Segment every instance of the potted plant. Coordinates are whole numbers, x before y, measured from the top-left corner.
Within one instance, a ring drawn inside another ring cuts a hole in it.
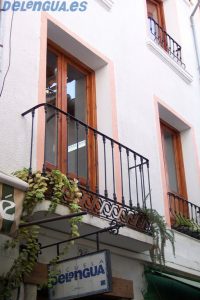
[[[200,227],[195,221],[188,218],[187,218],[181,214],[176,214],[174,228],[179,231],[183,233],[187,234],[195,238],[200,239]]]
[[[53,170],[44,175],[39,171],[30,174],[27,168],[16,172],[15,175],[29,184],[29,187],[25,194],[21,223],[28,222],[30,215],[32,215],[37,204],[47,199],[50,200],[49,213],[55,212],[57,205],[63,203],[68,206],[71,213],[80,212],[79,201],[82,195],[78,189],[77,180],[70,180],[58,170]],[[18,249],[21,244],[24,244],[11,267],[5,275],[0,277],[2,284],[0,287],[0,299],[9,299],[13,290],[19,287],[24,277],[30,275],[32,271],[37,263],[38,255],[40,251],[40,245],[38,240],[39,232],[39,226],[20,227],[13,240],[7,240],[4,245],[4,249]],[[81,217],[74,217],[69,222],[71,226],[71,236],[75,237],[79,236],[79,232],[77,224],[81,221]],[[58,256],[52,260],[52,265],[61,258]],[[61,255],[66,253],[63,252]]]
[[[174,234],[172,230],[168,228],[166,223],[164,219],[156,210],[150,209],[144,208],[146,209],[142,209],[143,213],[145,214],[148,221],[151,227],[151,230],[153,238],[153,245],[151,249],[150,250],[150,254],[151,258],[154,263],[158,262],[159,263],[165,265],[165,248],[167,240],[170,242],[172,247],[173,253],[175,256],[175,247]]]

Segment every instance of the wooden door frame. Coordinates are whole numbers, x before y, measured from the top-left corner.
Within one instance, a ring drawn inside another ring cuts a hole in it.
[[[162,143],[163,153],[165,168],[168,191],[174,193],[172,194],[177,194],[173,191],[169,191],[169,179],[168,168],[166,160],[166,150],[164,140],[164,131],[167,131],[173,134],[173,144],[175,159],[175,165],[177,177],[178,191],[179,189],[177,196],[182,197],[187,200],[187,192],[185,174],[183,157],[182,150],[182,146],[181,141],[180,132],[178,131],[170,125],[165,122],[161,120],[160,121],[161,131]]]
[[[67,65],[69,64],[79,70],[86,75],[86,93],[87,105],[86,110],[85,123],[94,128],[98,127],[97,126],[96,101],[95,72],[78,60],[50,40],[48,40],[48,44],[47,49],[53,52],[58,56],[58,71],[58,81],[57,106],[62,110],[66,112],[66,107],[64,107],[64,103],[66,103],[66,92],[65,88],[67,80]],[[67,159],[66,155],[67,143],[67,125],[65,116],[61,116],[59,119],[58,138],[58,167],[62,172],[66,174],[67,170]],[[92,190],[94,190],[96,182],[96,172],[98,172],[96,165],[96,161],[98,156],[94,146],[94,139],[89,131],[88,138],[88,149],[87,153],[88,175],[90,183]],[[85,185],[86,181],[82,178],[79,178],[81,184]],[[70,174],[72,178],[76,178],[75,174]],[[49,166],[52,170],[53,166]]]
[[[176,196],[182,198],[186,201],[188,199],[187,194],[186,181],[185,176],[184,165],[181,140],[180,132],[168,124],[161,120],[160,119],[161,135],[162,145],[163,151],[163,155],[164,163],[165,167],[166,181],[168,192],[171,192],[176,198]],[[175,165],[177,178],[178,190],[178,194],[173,191],[170,191],[169,184],[169,179],[168,168],[166,158],[166,150],[164,138],[164,131],[167,131],[173,134],[173,147],[175,159]],[[181,203],[171,202],[170,207],[172,211],[170,216],[171,224],[175,224],[176,222],[176,217],[174,214],[177,210],[176,208],[178,207],[178,214],[181,213],[186,217],[189,217],[189,211],[188,204],[187,202],[183,202],[181,206],[179,204]]]
[[[164,14],[163,1],[161,0],[146,0],[147,2],[147,15],[148,13],[148,2],[154,4],[156,6],[158,15],[158,24],[164,29],[162,30],[166,30],[166,27]]]

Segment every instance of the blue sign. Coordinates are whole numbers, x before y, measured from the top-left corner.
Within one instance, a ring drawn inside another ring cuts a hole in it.
[[[112,277],[111,272],[110,253],[108,250],[97,252],[83,256],[68,260],[63,261],[58,263],[59,275],[55,276],[54,287],[50,291],[50,300],[62,300],[73,299],[86,296],[95,294],[99,294],[112,291],[111,290]]]

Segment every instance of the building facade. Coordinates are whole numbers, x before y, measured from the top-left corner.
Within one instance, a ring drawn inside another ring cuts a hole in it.
[[[114,295],[116,299],[131,299],[142,300],[152,293],[149,288],[153,276],[178,282],[182,285],[177,292],[185,285],[198,291],[198,282],[200,278],[199,249],[200,203],[200,165],[199,161],[200,145],[200,120],[199,115],[200,93],[200,13],[199,0],[145,0],[135,1],[89,0],[87,1],[66,1],[64,6],[51,2],[2,2],[2,8],[6,11],[1,11],[0,64],[1,95],[0,100],[0,171],[9,174],[25,167],[33,171],[58,169],[71,178],[78,178],[83,195],[80,205],[88,212],[80,226],[81,234],[108,227],[112,220],[121,221],[125,224],[117,236],[104,233],[100,236],[100,248],[111,250],[112,277],[131,282],[132,290],[128,295]],[[166,248],[166,267],[162,274],[154,274],[149,280],[144,276],[145,268],[154,269],[148,251],[154,243],[148,228],[136,221],[134,217],[138,212],[138,208],[155,209],[164,217],[168,226],[174,230],[176,255],[174,257],[170,244]],[[64,220],[40,227],[40,241],[42,246],[67,239]],[[96,249],[96,243],[93,237],[79,240],[69,252],[66,257],[88,253]],[[21,299],[48,299],[47,295],[37,292],[37,287],[32,283],[23,285],[20,294]],[[46,265],[56,253],[55,246],[42,251],[38,261]],[[47,203],[40,203],[34,213],[34,218],[38,220],[47,209]],[[60,205],[55,212],[60,216],[68,213],[67,207]],[[185,223],[189,220],[195,223],[196,229],[192,231]],[[199,299],[196,293],[191,299]],[[109,297],[105,294],[102,299]]]

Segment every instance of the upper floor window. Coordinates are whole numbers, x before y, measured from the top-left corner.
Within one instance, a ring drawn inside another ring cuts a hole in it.
[[[164,13],[163,9],[163,5],[162,1],[156,0],[147,0],[147,9],[148,17],[151,18],[157,22],[163,29],[165,28]]]
[[[166,31],[165,21],[164,14],[163,1],[161,0],[146,0],[147,6],[147,11],[149,23],[149,27],[150,33],[151,38],[169,54],[175,61],[183,67],[185,67],[185,66],[182,61],[182,59],[181,46],[176,42],[174,38],[169,35]]]
[[[167,183],[168,188],[168,192],[174,193],[181,196],[185,198],[187,198],[186,184],[185,179],[184,167],[182,151],[181,140],[180,133],[176,130],[168,125],[161,122],[162,143],[165,167]]]

